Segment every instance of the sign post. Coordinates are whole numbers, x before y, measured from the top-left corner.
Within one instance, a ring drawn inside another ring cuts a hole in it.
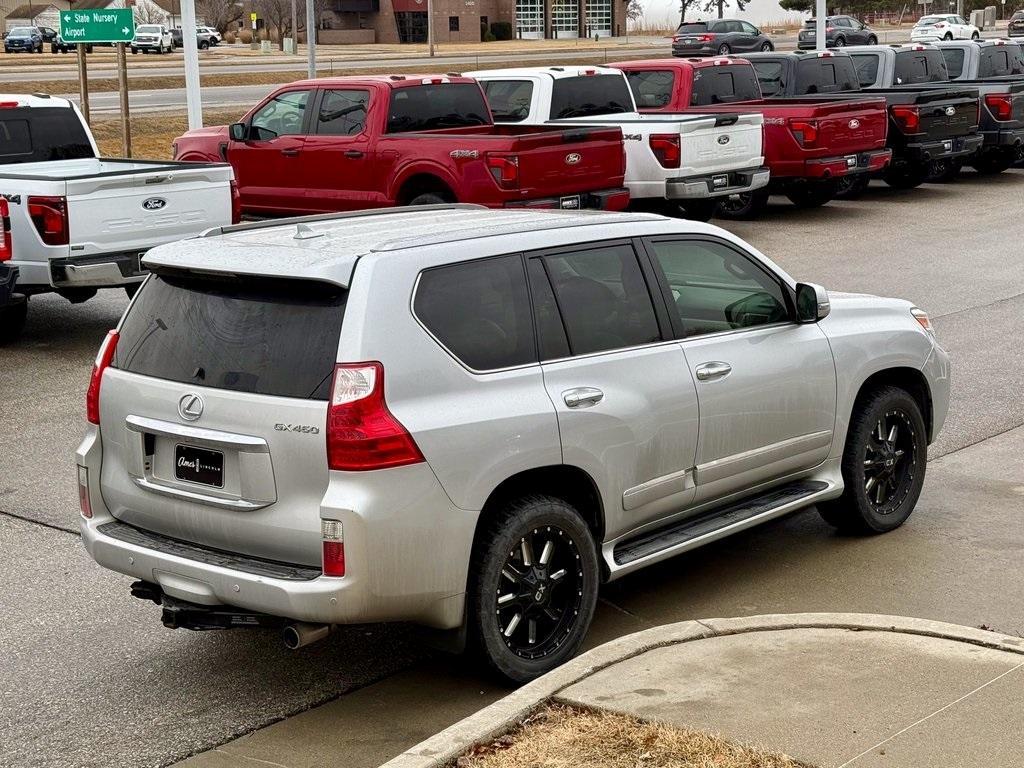
[[[306,7],[307,46],[308,56],[307,66],[309,79],[316,79],[316,48],[317,26],[317,16],[315,4],[312,0],[307,0]]]
[[[132,154],[128,91],[128,83],[126,57],[126,47],[124,42],[116,43],[117,51],[117,59],[120,102],[122,135],[122,149],[123,157],[131,158]]]
[[[90,124],[89,94],[87,76],[86,47],[83,43],[77,46],[77,54],[79,74],[80,106],[86,123]]]

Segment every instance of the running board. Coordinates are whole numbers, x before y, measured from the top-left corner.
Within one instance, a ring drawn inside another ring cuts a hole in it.
[[[735,502],[727,506],[711,510],[695,518],[688,518],[659,529],[653,530],[619,542],[612,551],[615,565],[624,566],[670,550],[680,550],[686,545],[707,542],[797,509],[809,504],[813,498],[832,487],[828,482],[803,480],[774,488],[764,493]]]

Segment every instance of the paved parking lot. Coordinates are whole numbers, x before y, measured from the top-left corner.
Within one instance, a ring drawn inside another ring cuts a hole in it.
[[[500,691],[456,661],[428,655],[406,627],[353,627],[298,653],[288,653],[271,633],[173,633],[158,626],[158,609],[128,598],[128,580],[94,566],[78,543],[71,454],[81,434],[83,395],[95,349],[127,303],[123,294],[112,291],[78,307],[52,296],[33,300],[28,330],[19,346],[1,351],[0,386],[8,425],[0,442],[0,580],[0,639],[6,654],[0,669],[0,765],[158,765],[176,761],[338,696],[328,707],[264,731],[269,741],[248,737],[196,762],[227,765],[250,748],[275,764],[314,765],[329,755],[345,766],[373,765],[498,695]],[[838,290],[901,295],[930,310],[939,337],[954,359],[953,402],[917,512],[902,530],[875,540],[837,537],[811,511],[737,536],[606,587],[590,644],[645,626],[696,617],[825,610],[897,613],[1024,633],[1024,603],[1018,599],[1024,489],[1021,485],[1024,357],[1024,272],[1018,213],[1024,171],[988,179],[966,174],[959,183],[896,194],[879,185],[865,199],[807,212],[780,203],[763,222],[729,225],[796,276]]]

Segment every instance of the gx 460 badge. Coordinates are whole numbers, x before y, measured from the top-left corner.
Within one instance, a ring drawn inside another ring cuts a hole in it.
[[[279,431],[294,432],[304,434],[311,434],[315,435],[320,433],[320,429],[316,426],[304,425],[296,425],[279,423],[275,423],[274,427],[275,431]]]

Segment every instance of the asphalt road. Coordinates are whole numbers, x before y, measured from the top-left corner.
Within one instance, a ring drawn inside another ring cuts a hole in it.
[[[157,608],[129,598],[127,579],[101,570],[90,561],[78,542],[72,453],[82,432],[82,402],[94,351],[127,303],[122,293],[110,291],[75,307],[57,297],[33,298],[25,339],[0,353],[0,384],[7,424],[0,438],[0,642],[5,651],[0,670],[0,766],[136,766],[166,764],[334,698],[326,707],[260,733],[281,733],[310,716],[330,719],[300,738],[310,749],[318,739],[335,740],[329,754],[347,766],[373,765],[500,693],[459,661],[433,660],[407,627],[353,627],[299,653],[285,653],[277,637],[262,633],[191,633],[160,628]],[[1019,215],[1024,171],[986,179],[967,173],[961,181],[898,194],[878,185],[862,200],[800,212],[780,200],[763,222],[729,225],[796,276],[834,289],[903,296],[930,310],[940,339],[954,357],[953,402],[946,428],[931,451],[932,463],[918,512],[904,528],[887,536],[868,539],[836,537],[810,511],[742,534],[618,582],[605,588],[591,643],[648,625],[688,618],[813,610],[844,610],[898,613],[1024,633],[1024,600],[1020,600],[1020,552],[1024,544],[1024,460],[1024,400],[1020,383],[1024,378],[1024,259],[1020,252]],[[282,742],[282,754],[264,759],[300,766],[295,740]],[[230,754],[259,733],[209,755]],[[376,742],[365,735],[375,728],[381,732]]]

